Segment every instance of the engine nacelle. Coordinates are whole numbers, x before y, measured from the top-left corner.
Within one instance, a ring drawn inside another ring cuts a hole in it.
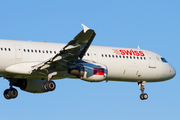
[[[13,85],[19,87],[21,90],[32,93],[43,93],[41,86],[43,85],[41,84],[47,80],[40,80],[26,79],[16,79],[14,80],[13,81]]]
[[[76,67],[74,68],[70,68],[68,71],[69,74],[74,75],[83,80],[91,82],[100,82],[104,80],[107,76],[107,73],[108,71],[106,66],[102,64],[96,63],[81,63]]]

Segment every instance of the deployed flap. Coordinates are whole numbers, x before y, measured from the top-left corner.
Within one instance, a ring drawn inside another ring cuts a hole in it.
[[[78,60],[78,58],[82,59],[87,50],[92,42],[96,34],[94,31],[95,30],[90,29],[86,26],[82,24],[83,28],[84,28],[78,35],[74,37],[74,39],[69,42],[62,50],[53,57],[37,65],[33,66],[31,72],[34,70],[41,69],[43,69],[51,67],[54,62],[56,62],[60,65],[64,67],[66,67],[67,62],[73,61],[74,62]]]

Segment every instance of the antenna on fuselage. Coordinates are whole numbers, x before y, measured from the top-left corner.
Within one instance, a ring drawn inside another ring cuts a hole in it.
[[[138,47],[137,45],[138,49],[140,49],[139,44]]]

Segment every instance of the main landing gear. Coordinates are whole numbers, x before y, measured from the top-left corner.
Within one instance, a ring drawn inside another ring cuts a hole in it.
[[[42,86],[42,91],[46,92],[51,91],[53,91],[55,89],[56,85],[53,81],[45,81],[47,82],[43,82],[41,88]]]
[[[41,90],[45,92],[52,91],[56,88],[56,86],[55,82],[51,81],[52,77],[58,73],[55,71],[56,72],[52,71],[54,72],[51,71],[48,75],[48,80],[45,82],[43,82],[41,88],[43,89]]]
[[[5,90],[4,93],[4,97],[7,99],[13,99],[17,97],[18,95],[18,91],[14,88],[12,86],[12,80],[9,80],[10,84],[10,88]]]
[[[142,81],[144,82],[138,82],[138,84],[142,93],[141,95],[140,93],[140,98],[141,100],[145,100],[149,97],[148,96],[145,92],[144,94],[144,89],[146,88],[144,88],[146,81]]]
[[[10,89],[6,89],[4,92],[4,97],[7,99],[12,99],[17,97],[18,95],[18,91],[14,88],[11,87]]]

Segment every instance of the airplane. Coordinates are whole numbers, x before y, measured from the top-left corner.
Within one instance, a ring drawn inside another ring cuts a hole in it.
[[[10,88],[4,91],[4,97],[9,100],[18,97],[18,92],[13,86],[19,87],[21,90],[32,93],[42,93],[50,91],[53,91],[56,87],[54,80],[66,78],[77,78],[86,81],[91,82],[114,81],[137,82],[141,90],[140,99],[145,101],[148,97],[147,93],[144,93],[145,86],[146,82],[159,82],[168,80],[173,78],[176,74],[175,69],[167,62],[165,58],[158,54],[150,51],[141,49],[138,47],[137,49],[133,48],[110,47],[100,46],[90,46],[96,34],[95,31],[82,24],[83,30],[77,35],[67,44],[56,43],[40,42],[25,41],[13,40],[9,40],[1,39],[0,42],[0,75],[9,81]]]

